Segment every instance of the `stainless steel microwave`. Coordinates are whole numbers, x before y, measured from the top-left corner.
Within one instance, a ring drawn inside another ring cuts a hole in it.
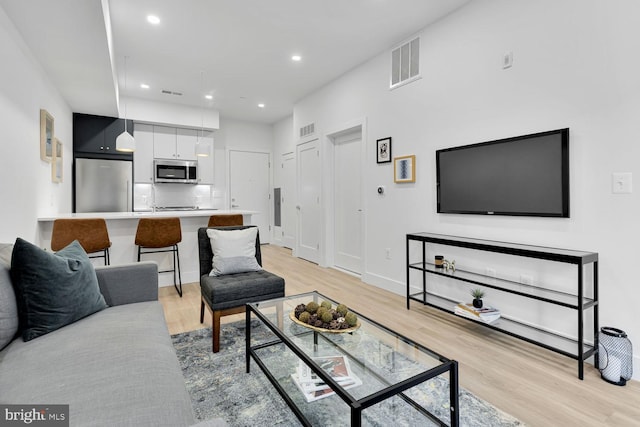
[[[194,184],[198,183],[197,161],[179,160],[174,160],[156,159],[154,162],[154,182],[159,183],[171,183]]]

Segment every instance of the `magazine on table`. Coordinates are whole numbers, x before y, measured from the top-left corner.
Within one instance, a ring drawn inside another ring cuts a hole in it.
[[[492,323],[496,321],[501,317],[501,312],[497,309],[492,307],[488,307],[476,308],[472,304],[466,303],[460,303],[455,306],[454,310],[455,314],[472,319],[481,321],[487,323]]]
[[[302,361],[300,360],[295,373],[291,375],[294,382],[303,394],[308,403],[319,399],[333,395],[335,392]],[[344,356],[326,356],[313,358],[314,361],[342,387],[346,389],[357,386],[363,383],[351,370],[348,359]]]

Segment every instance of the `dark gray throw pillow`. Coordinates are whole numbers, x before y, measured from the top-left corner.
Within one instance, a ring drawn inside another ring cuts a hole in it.
[[[18,304],[20,327],[24,341],[28,341],[72,323],[107,307],[99,288],[95,271],[86,253],[76,240],[55,254],[47,252],[19,237],[14,244],[11,266],[11,276]]]

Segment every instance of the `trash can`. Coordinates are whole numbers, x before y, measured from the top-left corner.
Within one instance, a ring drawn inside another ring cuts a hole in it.
[[[632,344],[625,332],[619,329],[611,327],[602,327],[598,336],[599,341],[598,360],[602,379],[612,384],[624,386],[627,380],[632,378],[633,365],[632,354]]]

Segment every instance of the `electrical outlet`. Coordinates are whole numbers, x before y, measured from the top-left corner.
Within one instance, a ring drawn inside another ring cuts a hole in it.
[[[485,271],[486,276],[495,278],[496,276],[496,270],[493,268],[487,267]]]
[[[385,248],[385,255],[386,259],[391,260],[391,248]]]
[[[533,277],[529,275],[523,274],[521,274],[520,277],[520,283],[524,284],[525,285],[532,285],[533,283]]]

